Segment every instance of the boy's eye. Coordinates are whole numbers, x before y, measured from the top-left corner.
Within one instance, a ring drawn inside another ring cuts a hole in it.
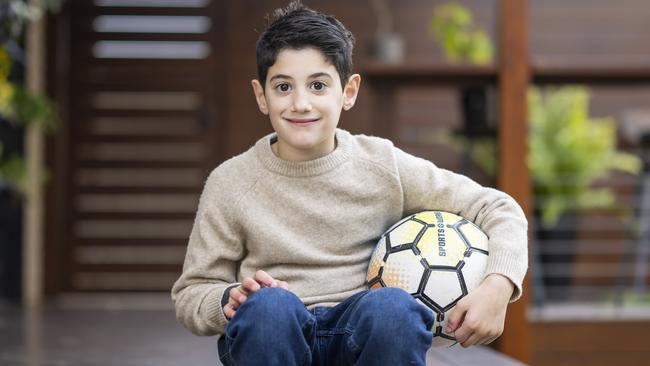
[[[325,89],[326,85],[323,83],[319,81],[315,81],[312,85],[312,88],[317,91],[321,91]]]
[[[289,84],[285,83],[283,83],[276,86],[276,89],[282,92],[286,92],[290,90],[290,88]]]

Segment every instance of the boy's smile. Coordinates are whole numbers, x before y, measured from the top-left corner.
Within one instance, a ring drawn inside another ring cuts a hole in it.
[[[335,132],[342,109],[348,110],[354,105],[360,82],[360,75],[351,75],[344,89],[341,85],[339,75],[336,69],[321,52],[314,48],[286,49],[279,52],[275,62],[268,70],[267,78],[264,89],[258,80],[252,80],[253,88],[260,111],[268,116],[279,140],[273,146],[275,154],[284,160],[299,161],[312,160],[329,154],[335,147]]]

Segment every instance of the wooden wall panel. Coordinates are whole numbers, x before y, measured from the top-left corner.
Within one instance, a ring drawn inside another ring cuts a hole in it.
[[[650,18],[650,8],[645,0],[593,0],[588,2],[577,0],[530,0],[530,18],[531,22],[530,35],[532,61],[536,65],[569,65],[583,67],[591,65],[610,66],[616,65],[637,66],[647,66],[650,62],[650,42],[647,25]]]

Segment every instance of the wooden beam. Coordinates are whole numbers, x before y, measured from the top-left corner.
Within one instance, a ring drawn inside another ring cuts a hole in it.
[[[24,204],[23,221],[23,265],[22,292],[23,304],[27,307],[32,308],[40,306],[43,301],[43,285],[44,217],[43,213],[44,203],[43,186],[44,155],[45,143],[43,133],[39,128],[29,127],[25,131],[25,156],[28,181],[26,199]],[[26,31],[26,52],[27,56],[26,75],[26,85],[29,93],[42,93],[45,88],[45,21],[42,17],[28,23]],[[36,0],[30,0],[30,4],[35,4]]]
[[[501,0],[499,19],[499,46],[500,50],[499,71],[499,109],[500,113],[499,138],[499,173],[498,184],[501,189],[514,197],[531,219],[531,203],[530,180],[526,163],[527,149],[527,105],[526,93],[530,76],[528,53],[528,0]],[[520,300],[509,307],[505,330],[498,344],[499,351],[530,364],[532,355],[532,338],[531,325],[527,318],[527,309],[529,302],[527,291],[524,291],[524,295]],[[530,288],[524,283],[525,289]]]
[[[532,81],[536,84],[573,84],[626,85],[647,85],[650,81],[650,67],[622,67],[619,65],[603,66],[585,65],[579,67],[575,66],[550,65],[540,64],[533,64],[531,67],[531,73]]]

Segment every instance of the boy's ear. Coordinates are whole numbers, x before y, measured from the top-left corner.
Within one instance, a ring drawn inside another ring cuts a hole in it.
[[[354,74],[349,77],[347,84],[345,86],[343,94],[344,98],[343,103],[343,109],[346,111],[351,109],[354,105],[359,91],[361,80],[361,76],[358,74]]]
[[[264,93],[264,89],[261,84],[258,80],[254,79],[251,83],[253,88],[253,90],[256,100],[259,109],[263,114],[268,115],[268,108],[265,97]]]

